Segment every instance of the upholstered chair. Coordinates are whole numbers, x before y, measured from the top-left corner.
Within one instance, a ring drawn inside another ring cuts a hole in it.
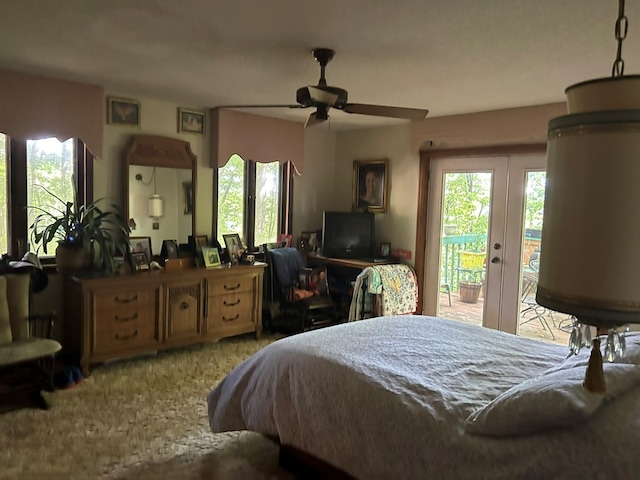
[[[53,389],[53,364],[56,353],[62,349],[60,343],[50,338],[53,326],[53,315],[37,316],[30,315],[31,276],[28,271],[24,273],[7,273],[0,275],[0,404],[10,396],[14,405],[18,396],[27,397],[43,409],[49,407],[41,393],[43,389]]]

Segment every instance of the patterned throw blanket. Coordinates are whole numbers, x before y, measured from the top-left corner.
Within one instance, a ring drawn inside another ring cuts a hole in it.
[[[365,268],[356,279],[349,315],[349,321],[358,320],[374,316],[410,314],[414,313],[417,307],[418,295],[418,289],[416,275],[409,265],[395,264],[393,265],[379,265]],[[376,301],[370,296],[377,295]]]

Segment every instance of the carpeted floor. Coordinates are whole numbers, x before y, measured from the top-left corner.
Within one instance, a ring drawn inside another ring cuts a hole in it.
[[[213,435],[207,426],[206,395],[233,367],[278,337],[267,334],[260,341],[249,335],[222,340],[218,343],[162,352],[154,356],[140,357],[97,366],[85,382],[73,388],[45,394],[51,405],[50,410],[22,409],[0,415],[0,479],[228,479],[232,480],[269,479],[293,479],[278,464],[278,446],[260,435],[248,431]]]

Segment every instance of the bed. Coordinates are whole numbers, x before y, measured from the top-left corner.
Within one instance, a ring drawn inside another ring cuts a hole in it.
[[[560,478],[640,478],[640,456],[636,451],[640,442],[640,337],[627,336],[627,355],[616,363],[604,365],[608,390],[606,396],[587,393],[580,385],[588,359],[588,350],[567,359],[567,348],[444,319],[424,316],[388,316],[344,324],[284,338],[262,349],[231,372],[207,397],[211,431],[251,430],[277,439],[283,447],[307,455],[352,477],[363,479]]]

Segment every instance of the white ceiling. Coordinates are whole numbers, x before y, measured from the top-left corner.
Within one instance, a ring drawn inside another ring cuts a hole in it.
[[[564,89],[571,84],[593,78],[609,76],[616,51],[613,29],[619,6],[615,0],[227,0],[24,0],[3,2],[0,35],[0,68],[103,85],[107,92],[137,98],[155,98],[174,102],[184,107],[201,108],[233,104],[294,104],[296,88],[317,83],[320,68],[310,53],[313,47],[330,47],[337,52],[326,73],[328,84],[347,89],[350,102],[429,108],[429,117],[564,101]],[[623,49],[627,75],[640,70],[640,4],[628,1],[629,33]],[[363,127],[400,122],[396,120],[330,111],[332,129]],[[253,111],[260,114],[304,121],[312,110],[291,110],[283,108]]]

